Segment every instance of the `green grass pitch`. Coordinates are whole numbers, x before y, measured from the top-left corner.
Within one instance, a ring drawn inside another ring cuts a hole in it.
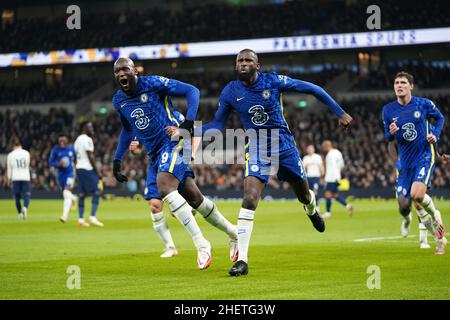
[[[322,234],[315,231],[298,202],[261,202],[256,214],[249,255],[249,276],[234,278],[228,277],[230,265],[226,235],[206,223],[200,215],[196,216],[204,234],[213,245],[213,263],[207,270],[199,271],[196,264],[196,252],[190,239],[178,221],[170,216],[166,217],[181,255],[170,259],[160,259],[162,244],[153,230],[146,202],[122,199],[101,202],[97,217],[106,224],[104,228],[81,228],[76,225],[77,212],[72,210],[68,223],[64,225],[58,221],[62,206],[62,200],[32,200],[27,221],[18,221],[13,200],[0,200],[0,299],[251,299],[450,299],[450,254],[434,255],[434,239],[428,237],[433,249],[419,249],[417,223],[414,218],[410,238],[399,238],[400,219],[394,200],[354,200],[355,214],[350,219],[341,205],[334,203],[332,217],[326,220],[327,230]],[[71,265],[79,266],[81,274],[81,289],[67,289],[67,268]],[[238,202],[218,202],[219,208],[229,220],[235,223],[240,206]],[[381,289],[368,289],[367,282],[371,274],[366,271],[371,264],[380,267]],[[450,226],[450,201],[434,201]],[[91,208],[88,200],[86,209]]]

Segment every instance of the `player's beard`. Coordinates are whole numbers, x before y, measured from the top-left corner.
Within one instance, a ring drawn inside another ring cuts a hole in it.
[[[238,72],[238,79],[241,81],[247,82],[250,81],[255,74],[256,73],[256,69],[252,69],[245,73]]]

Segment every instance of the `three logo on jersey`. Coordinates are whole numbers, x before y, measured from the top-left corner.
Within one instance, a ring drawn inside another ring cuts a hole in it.
[[[251,119],[252,123],[257,126],[261,126],[267,123],[269,119],[269,115],[265,111],[264,106],[260,105],[253,105],[248,111],[248,113],[253,114],[252,118]],[[267,100],[271,97],[271,93],[270,90],[263,90],[261,94],[263,98],[263,99]],[[239,97],[241,98],[236,98],[237,103],[238,102],[244,99],[246,97]]]

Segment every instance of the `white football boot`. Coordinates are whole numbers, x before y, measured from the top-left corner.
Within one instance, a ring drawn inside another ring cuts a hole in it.
[[[329,218],[331,217],[331,213],[329,212],[326,212],[320,216],[324,219]]]
[[[435,254],[442,255],[446,253],[445,249],[447,245],[447,241],[446,237],[442,237],[444,238],[438,239],[436,241],[436,249]]]
[[[88,223],[83,219],[78,219],[78,223],[80,227],[90,227],[90,224]]]
[[[211,249],[211,245],[209,242],[205,240],[205,242],[200,246],[198,248],[197,260],[198,266],[200,270],[207,269],[210,265],[212,261]]]
[[[435,219],[433,222],[433,227],[435,231],[435,236],[437,239],[441,239],[444,238],[445,232],[445,227],[444,227],[440,211],[436,210],[435,213]]]
[[[167,247],[163,250],[165,251],[159,256],[162,258],[169,258],[173,257],[178,256],[178,252],[176,248],[172,247]]]
[[[27,209],[28,208],[24,207],[22,209],[22,219],[25,220],[27,219]]]
[[[229,242],[230,248],[230,259],[232,262],[236,262],[237,261],[239,256],[238,251],[238,240],[236,239],[231,239],[231,237]]]
[[[401,232],[401,236],[406,238],[409,235],[411,222],[412,220],[412,213],[408,213],[410,214],[406,217],[403,217],[402,215],[402,221],[400,230]]]
[[[104,225],[103,223],[98,220],[95,216],[90,216],[89,220],[92,225],[99,227],[103,227]]]
[[[420,248],[423,249],[427,249],[431,248],[431,247],[428,242],[428,231],[421,221],[419,224],[419,234]]]

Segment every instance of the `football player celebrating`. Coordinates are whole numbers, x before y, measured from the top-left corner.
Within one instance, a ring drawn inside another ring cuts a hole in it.
[[[230,113],[234,110],[238,115],[249,137],[246,147],[246,156],[243,200],[238,219],[238,243],[239,259],[228,272],[232,276],[246,275],[248,271],[248,251],[255,212],[262,192],[273,170],[280,179],[288,182],[305,209],[307,215],[318,232],[325,231],[325,223],[316,210],[316,201],[314,192],[309,187],[306,174],[293,136],[284,117],[281,94],[286,91],[292,91],[311,94],[327,105],[339,118],[339,123],[342,128],[346,128],[351,123],[352,119],[322,88],[311,83],[272,73],[261,73],[257,54],[252,49],[245,49],[240,51],[236,58],[236,69],[238,76],[238,80],[232,81],[224,88],[220,96],[218,109],[212,121],[201,127],[202,134],[211,129],[223,130]],[[250,136],[249,132],[254,133],[254,139]]]
[[[383,106],[384,131],[386,139],[397,142],[401,168],[399,172],[397,183],[397,191],[401,214],[405,217],[409,215],[411,202],[403,199],[411,199],[420,205],[425,210],[420,213],[420,220],[431,233],[435,235],[437,242],[436,254],[444,254],[447,241],[445,237],[445,229],[439,212],[435,207],[431,197],[427,194],[427,190],[431,185],[431,180],[435,166],[436,158],[435,144],[438,140],[445,121],[443,116],[436,105],[429,99],[412,96],[414,85],[414,80],[411,74],[404,72],[398,72],[394,79],[394,89],[397,99]],[[430,128],[428,122],[431,118],[437,122]]]

